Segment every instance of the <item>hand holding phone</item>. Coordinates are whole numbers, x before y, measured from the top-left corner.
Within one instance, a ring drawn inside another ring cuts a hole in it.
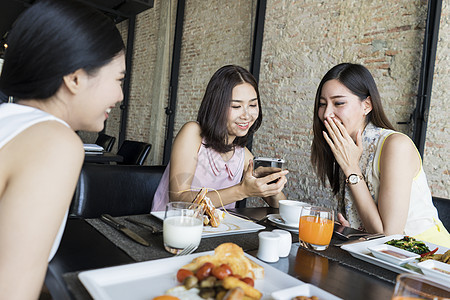
[[[264,177],[274,173],[279,172],[283,169],[283,164],[286,162],[282,159],[274,158],[259,157],[255,157],[253,160],[253,169],[254,167],[253,175],[258,178]],[[274,181],[268,183],[273,183],[277,181],[278,180]]]

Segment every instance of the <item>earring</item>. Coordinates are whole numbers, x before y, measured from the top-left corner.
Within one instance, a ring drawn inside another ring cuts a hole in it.
[[[367,116],[369,112],[365,112],[364,115]]]

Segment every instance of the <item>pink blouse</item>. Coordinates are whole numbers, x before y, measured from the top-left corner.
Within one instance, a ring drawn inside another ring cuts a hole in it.
[[[240,183],[243,175],[245,155],[245,148],[241,147],[236,147],[233,156],[228,161],[224,161],[218,152],[210,148],[206,148],[202,141],[198,154],[198,161],[191,187],[192,190],[199,190],[203,187],[213,190],[217,190],[230,187]],[[169,201],[169,184],[170,162],[167,166],[165,171],[159,184],[153,200],[152,211],[161,211],[165,210],[165,206]],[[231,208],[235,207],[235,203],[230,204],[225,206],[225,208]]]

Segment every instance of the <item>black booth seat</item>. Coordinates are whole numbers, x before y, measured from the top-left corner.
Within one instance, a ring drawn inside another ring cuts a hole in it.
[[[106,213],[115,216],[142,214],[149,213],[151,209],[154,195],[166,166],[147,166],[125,165],[93,164],[85,163],[82,168],[81,172],[70,208],[69,213],[69,217],[76,218],[97,218],[102,214]]]
[[[443,224],[446,229],[450,232],[450,199],[448,199],[437,197],[433,197],[432,199],[434,205],[438,211],[438,215]]]

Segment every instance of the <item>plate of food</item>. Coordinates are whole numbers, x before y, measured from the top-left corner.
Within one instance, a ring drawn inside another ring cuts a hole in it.
[[[224,211],[219,210],[221,215],[220,222],[216,228],[211,225],[204,225],[203,229],[202,238],[206,238],[210,237],[227,235],[255,232],[266,228],[264,226],[257,224],[252,221],[248,220],[229,214]],[[159,219],[164,220],[164,213],[166,212],[160,211],[151,212],[152,215]]]
[[[420,255],[397,247],[386,244],[381,244],[379,245],[368,247],[368,248],[375,257],[389,262],[397,265],[401,265],[412,261],[416,259],[420,258]]]
[[[275,291],[297,286],[304,283],[303,282],[251,256],[244,253],[240,247],[232,243],[225,243],[218,246],[216,250],[184,256],[180,256],[119,266],[80,272],[78,277],[87,290],[94,299],[110,300],[123,299],[137,300],[144,299],[149,300],[153,299],[166,300],[186,299],[193,300],[201,299],[198,294],[202,290],[212,291],[205,282],[212,278],[214,282],[218,282],[220,277],[220,285],[213,283],[215,292],[235,293],[233,292],[243,293],[253,299],[272,299],[271,294]],[[208,271],[208,263],[213,265]],[[233,275],[229,274],[228,267]],[[192,281],[197,281],[192,285]]]
[[[450,262],[450,249],[439,245],[418,240],[408,236],[402,235],[393,235],[389,236],[342,246],[341,249],[348,251],[353,256],[357,258],[385,268],[398,273],[402,273],[406,272],[423,274],[418,265],[420,261],[431,260],[435,260],[439,261],[448,257],[448,261]],[[369,248],[384,247],[379,245],[389,245],[412,253],[412,255],[418,254],[420,256],[404,264],[397,264],[390,261],[388,259],[378,258],[373,255]]]
[[[216,209],[209,198],[206,195],[208,190],[206,188],[202,188],[198,193],[192,202],[200,205],[204,209],[203,224],[204,225],[203,229],[202,238],[235,234],[255,232],[266,228],[264,226],[257,224],[250,220],[238,217],[229,213],[224,210]],[[155,211],[150,214],[161,220],[164,220],[165,212],[163,211]]]
[[[424,274],[434,278],[440,281],[448,286],[449,284],[450,286],[450,264],[448,263],[443,262],[435,260],[428,260],[418,263],[418,267],[421,269]]]

